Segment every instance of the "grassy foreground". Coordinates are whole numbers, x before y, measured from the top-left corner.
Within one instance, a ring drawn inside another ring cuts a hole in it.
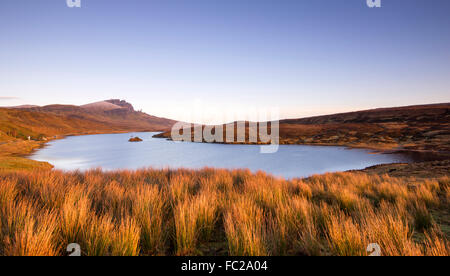
[[[84,173],[78,172],[66,173],[48,170],[32,171],[0,171],[0,255],[65,255],[68,243],[80,243],[83,255],[367,255],[366,248],[370,243],[379,243],[383,255],[450,255],[450,180],[448,176],[435,179],[403,178],[356,173],[328,174],[290,181],[271,177],[263,173],[253,174],[246,170],[150,170],[106,172],[95,170]]]

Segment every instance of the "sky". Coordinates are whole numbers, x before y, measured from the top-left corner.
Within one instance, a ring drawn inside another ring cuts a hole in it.
[[[81,8],[68,8],[65,0],[0,0],[0,107],[24,104],[84,104],[114,98],[124,99],[149,114],[190,122],[196,116],[196,121],[207,123],[217,122],[227,114],[243,116],[252,110],[278,109],[282,118],[293,118],[381,107],[450,102],[450,0],[381,0],[382,8],[369,8],[364,0],[81,0]]]

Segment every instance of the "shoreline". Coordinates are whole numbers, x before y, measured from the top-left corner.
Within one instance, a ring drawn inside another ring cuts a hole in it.
[[[365,147],[355,147],[347,145],[323,144],[280,144],[283,145],[289,145],[296,146],[294,145],[305,146],[321,146],[340,147],[351,150],[352,149],[361,149],[370,150],[374,151],[367,154],[400,154],[405,155],[411,160],[405,164],[405,162],[384,164],[379,164],[360,169],[341,171],[342,172],[367,172],[371,173],[378,170],[381,173],[389,172],[393,170],[396,171],[398,166],[406,166],[413,167],[417,164],[450,160],[449,155],[445,152],[437,152],[410,150],[383,150]],[[114,134],[137,133],[142,133],[157,132],[155,131],[115,131],[117,132],[103,133],[88,133],[76,134],[58,135],[53,138],[46,141],[39,141],[38,146],[33,148],[28,152],[20,154],[14,157],[24,158],[33,162],[46,163],[54,170],[54,165],[48,162],[37,161],[30,158],[35,152],[47,146],[49,142],[73,136],[98,135]],[[236,144],[243,145],[257,145],[259,144],[239,143],[215,143],[218,144],[227,144],[231,145]],[[151,136],[155,138],[161,138],[159,137],[154,137],[155,135]],[[303,179],[308,177],[299,177]],[[166,139],[171,141],[171,139]]]
[[[106,133],[96,131],[90,132],[78,133],[60,134],[46,137],[47,140],[43,140],[39,141],[33,140],[30,141],[13,138],[0,144],[0,171],[20,170],[23,169],[27,170],[42,169],[54,169],[54,165],[48,162],[37,161],[30,158],[36,151],[46,147],[49,142],[56,140],[64,139],[68,137],[75,136],[95,135],[112,134],[119,134],[137,132],[158,132],[156,131],[139,130],[133,131],[126,130],[122,131],[114,131]],[[6,149],[13,152],[2,151],[2,147],[6,147]],[[24,149],[20,146],[26,147]]]
[[[348,149],[363,149],[371,151],[369,154],[400,154],[408,156],[413,159],[412,162],[414,163],[418,162],[437,161],[450,160],[450,152],[446,151],[432,150],[408,149],[399,148],[383,147],[378,147],[374,145],[367,145],[330,143],[279,143],[279,145],[304,146],[311,146],[334,147],[340,147]],[[212,142],[180,141],[181,142],[202,143],[230,145],[271,145],[268,143],[260,143],[238,142],[233,142],[229,143],[225,142]],[[165,139],[169,141],[174,141],[169,137],[163,136],[164,132],[157,134],[151,137],[161,139]]]

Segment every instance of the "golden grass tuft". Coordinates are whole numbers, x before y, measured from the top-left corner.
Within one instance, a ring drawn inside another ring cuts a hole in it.
[[[197,253],[198,242],[202,240],[207,241],[210,239],[216,223],[218,206],[215,195],[209,195],[201,194],[196,196],[192,196],[177,204],[174,211],[175,228],[177,252],[177,255],[188,255]]]
[[[133,216],[141,230],[141,235],[140,240],[142,251],[145,255],[156,255],[164,252],[167,235],[167,231],[169,228],[165,219],[166,206],[167,196],[160,192],[157,186],[143,185],[136,187],[130,191],[128,197],[133,202],[132,213]]]
[[[225,230],[228,241],[230,255],[237,256],[263,256],[268,255],[268,249],[266,245],[267,240],[266,225],[266,218],[262,208],[258,207],[252,200],[241,196],[234,204],[232,204],[225,216]]]

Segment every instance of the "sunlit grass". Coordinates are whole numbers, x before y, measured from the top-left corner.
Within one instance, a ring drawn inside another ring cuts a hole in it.
[[[371,243],[379,243],[382,255],[450,255],[448,213],[450,205],[450,177],[435,179],[397,178],[384,175],[370,175],[362,173],[342,173],[319,175],[306,179],[284,180],[261,173],[252,174],[247,170],[167,170],[152,170],[104,172],[100,170],[65,173],[58,171],[22,171],[0,172],[0,255],[66,255],[65,249],[70,242],[80,244],[83,255],[126,255],[247,255],[367,255],[366,247]]]

